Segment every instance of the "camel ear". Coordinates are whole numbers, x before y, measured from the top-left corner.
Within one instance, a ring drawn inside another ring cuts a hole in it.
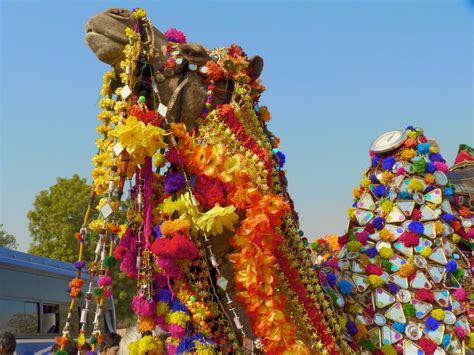
[[[264,64],[263,60],[260,56],[256,55],[257,56],[252,57],[249,62],[249,73],[253,80],[255,80],[259,78],[263,70],[263,66]]]

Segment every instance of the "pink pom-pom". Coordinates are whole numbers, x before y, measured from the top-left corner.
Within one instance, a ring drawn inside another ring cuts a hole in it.
[[[397,176],[402,175],[406,173],[406,170],[402,167],[400,167],[397,171],[397,173],[396,171]]]
[[[167,354],[171,355],[175,355],[176,353],[176,346],[173,344],[169,342],[166,345],[167,350]]]
[[[153,301],[149,301],[141,295],[137,295],[133,297],[131,305],[133,312],[140,316],[147,317],[153,316],[155,313],[155,309],[156,305]]]
[[[110,276],[101,276],[98,281],[97,283],[99,287],[108,286],[112,285],[112,277]]]
[[[171,324],[169,327],[169,331],[172,336],[176,338],[181,338],[185,335],[186,331],[186,329],[176,324]]]
[[[107,297],[111,297],[112,295],[112,289],[108,288],[106,291],[105,296]]]
[[[168,323],[167,323],[164,315],[162,316],[158,316],[155,314],[154,316],[155,322],[158,327],[165,332],[168,332],[169,328]]]
[[[175,28],[171,28],[164,33],[164,34],[168,41],[178,43],[186,43],[186,38],[185,34],[181,31],[180,31]]]
[[[368,239],[368,237],[369,233],[366,231],[362,231],[364,232],[357,233],[357,240],[361,243],[365,245],[367,243]]]
[[[459,301],[464,301],[467,295],[466,290],[465,292],[464,288],[460,288],[456,290],[451,294]]]
[[[466,337],[466,332],[464,328],[460,326],[455,326],[455,332],[458,337],[462,339]]]
[[[447,173],[449,169],[448,165],[446,163],[438,161],[437,160],[434,164],[437,170],[441,171],[442,172]]]
[[[339,270],[339,266],[338,261],[336,258],[333,258],[329,260],[326,263],[326,265],[334,269]]]

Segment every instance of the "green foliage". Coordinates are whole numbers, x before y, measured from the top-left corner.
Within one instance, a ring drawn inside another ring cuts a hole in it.
[[[85,211],[88,205],[91,186],[87,184],[86,179],[81,179],[77,174],[70,178],[58,178],[56,183],[47,190],[41,191],[36,197],[33,204],[33,208],[28,214],[30,232],[33,240],[28,251],[32,254],[70,262],[76,261],[78,256],[79,244],[75,237],[75,233],[79,231],[82,225]],[[112,289],[116,306],[116,312],[119,328],[123,325],[131,325],[133,321],[133,313],[130,308],[130,303],[136,289],[136,280],[129,280],[119,269],[119,264],[114,257],[108,257],[106,262],[111,268],[111,274],[113,281]],[[97,234],[91,233],[90,237],[85,238],[85,247],[84,260],[90,262],[93,258],[97,238]],[[90,220],[95,219],[98,214],[94,204]],[[121,214],[118,218],[118,223],[124,223],[125,217]]]
[[[11,234],[4,230],[3,225],[4,224],[0,224],[0,247],[2,247],[16,250],[18,247],[15,236]]]
[[[33,203],[33,209],[28,212],[27,216],[29,220],[29,229],[33,240],[30,246],[29,252],[33,254],[71,262],[77,260],[79,244],[75,238],[74,234],[80,230],[83,222],[83,217],[88,205],[90,191],[91,187],[87,184],[86,179],[81,179],[77,174],[70,178],[57,178],[57,182],[47,190],[41,191],[36,197]],[[92,238],[92,243],[86,243],[84,256],[85,260],[91,260],[94,250],[95,238]],[[97,214],[95,208],[92,212],[93,219]]]

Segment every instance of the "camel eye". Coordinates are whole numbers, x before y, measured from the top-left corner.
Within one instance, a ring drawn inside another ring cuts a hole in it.
[[[189,48],[185,50],[184,53],[186,55],[190,56],[194,56],[196,53],[191,49]]]

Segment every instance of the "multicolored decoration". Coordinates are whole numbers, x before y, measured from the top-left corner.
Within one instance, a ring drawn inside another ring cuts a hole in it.
[[[137,292],[131,303],[131,309],[138,317],[137,327],[143,338],[127,347],[130,354],[162,354],[165,348],[168,354],[204,354],[244,352],[276,354],[352,354],[351,349],[322,289],[317,274],[313,269],[308,244],[298,226],[298,219],[287,190],[284,166],[286,158],[279,148],[279,139],[266,128],[270,115],[267,108],[257,103],[264,90],[247,55],[238,45],[208,51],[210,60],[203,66],[185,59],[180,46],[186,42],[186,35],[175,29],[167,31],[167,62],[155,68],[149,60],[154,38],[143,39],[152,27],[143,9],[134,9],[136,26],[125,30],[129,43],[125,47],[120,72],[105,73],[101,94],[98,132],[103,136],[96,141],[99,151],[93,159],[95,167],[92,173],[94,189],[99,198],[99,218],[90,222],[86,219],[80,237],[89,230],[99,233],[95,258],[88,266],[90,281],[86,301],[85,320],[90,309],[87,305],[95,294],[96,307],[91,343],[95,350],[102,337],[96,321],[100,315],[104,298],[110,296],[110,268],[118,261],[121,271],[137,281]],[[200,114],[189,128],[180,119],[180,99],[190,71],[207,85],[207,95]],[[177,82],[176,89],[167,103],[162,100],[158,83]],[[76,297],[82,286],[79,278],[72,285],[71,297]],[[127,211],[121,211],[121,199],[128,185]],[[127,215],[127,225],[117,225],[117,217],[120,211]],[[158,327],[169,335],[166,339],[153,336],[153,331]],[[71,337],[66,326],[61,342]],[[92,292],[92,285],[98,274],[97,287]],[[81,344],[87,336],[81,332]]]
[[[360,186],[353,190],[354,204],[349,210],[350,221],[346,234],[339,238],[341,249],[336,259],[330,259],[321,266],[321,277],[325,279],[324,286],[339,314],[339,321],[353,341],[353,346],[356,350],[376,354],[458,354],[472,348],[472,324],[466,313],[469,304],[465,287],[466,281],[471,282],[469,262],[459,249],[460,234],[470,233],[470,227],[461,223],[471,214],[467,209],[454,210],[452,204],[455,200],[453,188],[447,177],[448,167],[438,150],[436,142],[427,139],[420,128],[409,127],[404,131],[395,131],[386,133],[373,142],[370,153],[371,165],[364,173]]]

